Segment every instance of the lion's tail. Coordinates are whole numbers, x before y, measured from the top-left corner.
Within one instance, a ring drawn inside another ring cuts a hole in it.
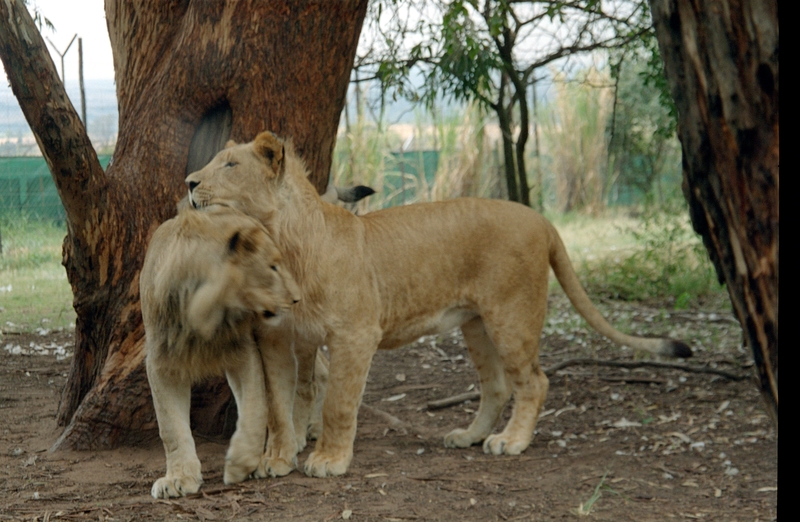
[[[594,329],[617,344],[663,356],[685,358],[693,356],[691,348],[683,342],[667,338],[647,338],[628,335],[617,330],[605,319],[593,304],[581,284],[574,270],[562,241],[555,228],[550,225],[551,244],[550,249],[550,264],[559,282],[576,310],[589,324]]]

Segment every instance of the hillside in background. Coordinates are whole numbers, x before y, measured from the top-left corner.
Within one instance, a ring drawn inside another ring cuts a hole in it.
[[[98,152],[105,152],[112,148],[116,140],[118,117],[114,80],[85,80],[86,109],[88,124],[88,132]],[[39,155],[40,153],[22,112],[7,82],[3,81],[0,85],[0,156],[12,156]],[[76,110],[80,113],[80,92],[77,80],[72,81],[68,80],[66,84],[68,94]]]
[[[85,92],[87,108],[88,132],[99,153],[112,153],[118,127],[118,115],[114,80],[85,80]],[[18,156],[41,155],[22,112],[7,82],[0,82],[0,156]],[[427,120],[429,116],[421,104],[415,104],[404,99],[393,100],[387,96],[384,109],[384,122],[389,125],[418,123],[420,119]],[[377,86],[366,87],[362,95],[365,102],[361,108],[367,120],[374,121],[380,113],[380,97]],[[353,85],[348,96],[348,107],[342,114],[341,126],[345,125],[346,113],[354,123],[359,112]],[[77,79],[73,81],[68,80],[66,85],[68,94],[76,110],[80,114],[80,93]],[[442,101],[439,107],[440,116],[447,116],[448,112],[460,110],[459,106]],[[404,134],[401,126],[399,133]]]

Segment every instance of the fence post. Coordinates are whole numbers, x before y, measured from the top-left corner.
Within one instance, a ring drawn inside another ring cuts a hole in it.
[[[86,114],[86,106],[83,69],[83,61],[82,42],[82,38],[78,38],[79,69],[79,83],[81,103],[81,115],[84,125],[88,134],[88,124]]]

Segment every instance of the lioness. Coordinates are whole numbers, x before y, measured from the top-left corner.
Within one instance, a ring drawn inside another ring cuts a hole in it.
[[[157,499],[196,493],[202,482],[200,462],[196,454],[189,423],[191,384],[212,375],[225,372],[238,408],[238,420],[226,457],[223,481],[227,484],[242,481],[252,473],[259,477],[269,474],[269,462],[262,463],[268,419],[290,415],[295,383],[284,375],[295,375],[296,364],[290,350],[258,349],[258,344],[276,344],[270,337],[289,307],[301,298],[298,286],[283,264],[278,250],[262,225],[234,209],[216,205],[200,212],[185,204],[176,217],[165,222],[156,230],[150,242],[140,276],[141,305],[146,335],[146,367],[161,437],[166,453],[167,473],[153,484],[151,492]],[[280,430],[286,425],[270,421],[270,438],[294,451],[294,430]],[[284,457],[289,471],[294,458],[292,454]]]
[[[298,383],[310,382],[316,345],[326,343],[330,350],[330,371],[323,411],[323,431],[305,465],[306,474],[320,477],[344,474],[351,461],[358,409],[374,351],[398,347],[425,335],[441,333],[460,325],[481,382],[481,402],[476,418],[467,429],[455,429],[444,437],[446,447],[466,447],[482,441],[485,453],[517,455],[529,446],[548,388],[548,380],[539,366],[538,349],[545,316],[549,266],[574,306],[591,326],[614,342],[661,355],[687,357],[692,351],[680,341],[634,337],[617,331],[596,310],[580,284],[556,230],[542,215],[522,205],[505,201],[468,198],[390,208],[359,217],[323,202],[307,179],[305,166],[291,145],[264,131],[253,142],[223,149],[207,166],[186,178],[192,204],[200,209],[211,204],[228,204],[256,218],[270,230],[296,280],[300,282],[302,299],[290,314],[297,335]],[[515,399],[511,417],[501,434],[491,433],[513,391]]]

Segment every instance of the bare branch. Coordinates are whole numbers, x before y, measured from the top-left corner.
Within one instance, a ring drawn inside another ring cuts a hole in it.
[[[558,371],[571,366],[586,365],[612,367],[630,369],[649,367],[667,369],[672,369],[694,373],[705,373],[720,376],[730,380],[739,381],[752,377],[746,374],[736,374],[713,368],[676,363],[670,363],[654,361],[612,361],[584,358],[566,360],[544,369],[544,373],[550,377]],[[480,391],[473,391],[453,396],[428,402],[426,407],[430,410],[440,409],[459,404],[468,400],[480,400]]]
[[[560,370],[571,366],[586,365],[600,366],[631,369],[647,367],[667,369],[671,369],[693,373],[702,373],[711,374],[723,377],[730,380],[739,381],[750,378],[750,375],[744,374],[735,374],[714,368],[704,366],[690,365],[683,363],[674,363],[654,361],[610,361],[585,358],[577,358],[564,361],[556,364],[544,370],[545,374],[549,376]]]

